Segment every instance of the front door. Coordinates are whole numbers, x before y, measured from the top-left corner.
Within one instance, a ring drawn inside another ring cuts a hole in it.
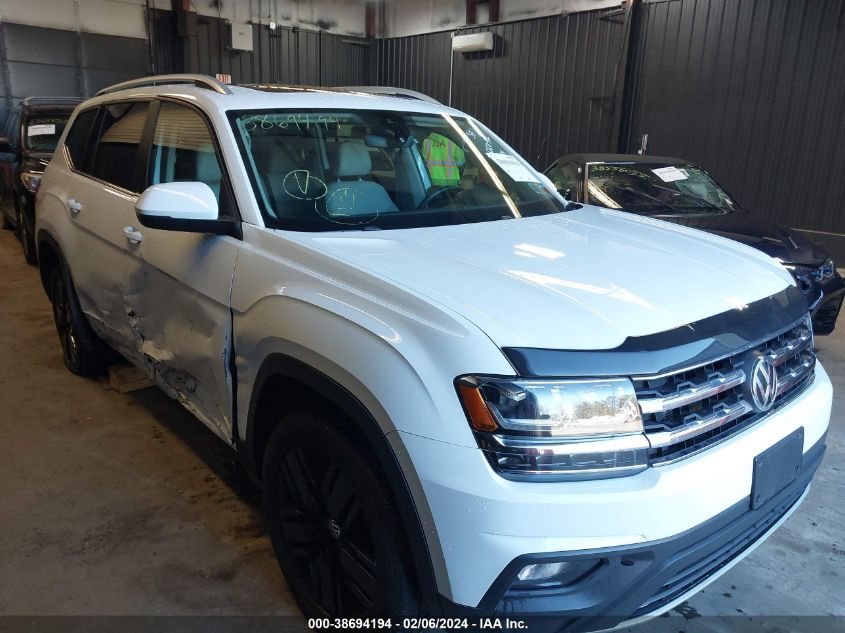
[[[170,393],[224,439],[232,440],[232,352],[230,294],[235,262],[242,241],[232,237],[151,229],[143,226],[134,217],[130,225],[140,239],[133,251],[140,262],[133,285],[139,292],[128,299],[135,318],[133,326],[141,343],[139,351],[148,371],[162,388]],[[215,139],[204,116],[192,107],[163,100],[159,105],[149,151],[146,185],[180,181],[196,181],[208,184],[216,194],[222,215],[238,217]]]

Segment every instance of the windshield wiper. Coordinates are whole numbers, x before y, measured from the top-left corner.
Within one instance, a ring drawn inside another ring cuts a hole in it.
[[[691,200],[698,204],[698,208],[709,209],[707,210],[721,211],[725,209],[719,207],[708,201],[702,198],[695,196],[690,196]]]
[[[667,210],[672,211],[676,210],[674,207],[643,191],[629,187],[616,187],[616,189],[626,192],[635,194],[652,201],[656,203],[661,207]]]

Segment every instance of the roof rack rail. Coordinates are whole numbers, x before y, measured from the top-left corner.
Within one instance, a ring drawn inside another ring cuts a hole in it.
[[[209,76],[197,74],[172,74],[168,75],[149,76],[118,83],[102,89],[96,93],[96,96],[104,95],[131,88],[146,87],[164,85],[191,84],[198,87],[211,90],[220,94],[231,95],[232,93],[229,87],[218,80]]]
[[[23,99],[21,103],[26,104],[38,104],[43,103],[50,104],[58,102],[59,103],[80,103],[86,99],[84,97],[58,96],[30,96]]]
[[[381,96],[388,96],[409,99],[413,99],[435,104],[442,105],[442,103],[430,96],[420,92],[408,89],[402,88],[383,86],[343,86],[342,89],[355,92]]]

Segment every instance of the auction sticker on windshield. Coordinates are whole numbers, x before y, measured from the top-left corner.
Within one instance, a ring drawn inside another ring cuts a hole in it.
[[[489,152],[485,155],[492,160],[506,173],[516,182],[531,182],[538,183],[539,181],[534,174],[517,160],[510,155],[503,153]]]
[[[28,126],[27,131],[27,136],[55,135],[56,131],[56,127],[55,124],[40,124]]]
[[[653,169],[652,172],[665,182],[670,182],[687,179],[687,174],[681,170],[674,166],[669,166],[667,167]]]

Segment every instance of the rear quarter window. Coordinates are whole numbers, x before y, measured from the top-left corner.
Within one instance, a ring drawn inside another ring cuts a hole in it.
[[[84,111],[79,114],[74,121],[69,131],[65,140],[65,145],[72,167],[80,171],[85,171],[86,167],[86,155],[89,154],[88,149],[90,147],[89,140],[93,126],[98,112],[97,107]]]

